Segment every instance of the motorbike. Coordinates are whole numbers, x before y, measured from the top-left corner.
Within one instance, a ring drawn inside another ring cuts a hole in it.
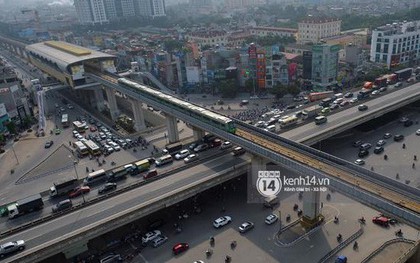
[[[225,258],[225,262],[228,262],[226,263],[231,262],[231,257],[230,256],[226,256]]]
[[[337,223],[335,224],[339,223],[339,220],[337,216],[335,216],[334,219],[334,223]]]
[[[356,240],[353,245],[353,249],[356,250],[358,249],[358,244]]]
[[[215,244],[215,240],[214,237],[210,237],[210,245],[214,246],[213,245]]]
[[[231,249],[233,249],[237,246],[237,242],[236,241],[232,241],[231,244]]]
[[[298,208],[298,205],[296,204],[294,204],[293,209],[295,212]]]
[[[291,218],[290,214],[287,214],[286,219],[287,223],[288,222],[292,219]]]
[[[342,239],[342,236],[343,235],[339,234],[337,236],[337,240],[339,243]]]
[[[401,237],[403,234],[401,230],[401,229],[395,232],[395,234],[396,236]]]
[[[207,249],[206,252],[206,256],[209,257],[212,255],[213,251],[212,249]]]
[[[358,219],[359,223],[364,224],[365,224],[365,220],[363,216],[362,218],[360,218]]]
[[[116,164],[113,160],[111,163],[112,166],[115,166]]]

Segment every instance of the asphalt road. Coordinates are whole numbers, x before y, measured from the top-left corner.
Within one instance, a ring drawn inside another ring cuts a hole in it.
[[[372,110],[381,108],[386,106],[394,102],[408,97],[413,96],[414,93],[418,93],[420,88],[420,83],[418,83],[401,89],[385,95],[378,95],[379,97],[375,99],[367,101],[359,101],[355,106],[351,107],[346,110],[331,114],[327,116],[328,120],[327,123],[321,125],[317,125],[313,122],[307,124],[293,129],[287,132],[281,133],[281,136],[290,139],[294,141],[300,141],[312,136],[326,132],[332,129],[337,126],[347,122],[351,122],[352,119],[368,115]],[[370,108],[366,111],[362,112],[357,109],[359,104],[365,104]]]

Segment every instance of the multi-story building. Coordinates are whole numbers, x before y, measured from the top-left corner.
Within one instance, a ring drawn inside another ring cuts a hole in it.
[[[110,21],[118,19],[117,8],[116,9],[116,4],[115,0],[104,0],[104,2],[105,12],[107,17]]]
[[[163,0],[150,0],[151,2],[151,12],[150,16],[155,17],[159,17],[166,16],[165,1]]]
[[[109,21],[106,14],[104,0],[75,0],[74,3],[76,10],[77,15],[79,20],[81,24],[101,24],[108,23]]]
[[[320,18],[313,17],[307,18],[305,20],[298,23],[298,41],[297,39],[298,44],[302,44],[313,43],[315,44],[320,42],[321,40],[325,38],[339,35],[341,30],[341,20],[333,18]]]
[[[259,27],[254,27],[250,29],[250,33],[255,36],[262,37],[268,36],[270,35],[284,37],[296,37],[298,30],[291,28],[268,27],[257,26]]]
[[[126,18],[133,17],[136,15],[134,7],[134,0],[119,0],[121,5],[121,13],[122,17]]]
[[[333,85],[337,83],[338,68],[338,63],[339,53],[340,47],[337,45],[320,44],[312,46],[312,80],[315,86],[317,86],[321,88],[325,88],[329,86]]]
[[[404,22],[389,24],[377,28],[372,31],[372,37],[370,53],[370,60],[373,62],[386,64],[388,68],[394,67],[403,64],[411,65],[420,62],[420,47],[419,43],[420,35],[420,21],[413,21],[411,22]]]
[[[165,0],[133,0],[134,2],[134,8],[137,15],[145,17],[155,17],[166,16]]]
[[[272,88],[279,84],[286,85],[288,85],[289,81],[288,72],[288,68],[286,59],[285,55],[280,53],[281,54],[274,54],[272,55],[270,60],[267,60],[266,73],[266,88]]]
[[[228,41],[228,36],[227,32],[223,31],[220,31],[213,30],[209,31],[202,31],[190,33],[185,36],[187,40],[195,43],[201,48],[204,46],[209,46],[213,47],[218,46],[223,46],[227,45]]]

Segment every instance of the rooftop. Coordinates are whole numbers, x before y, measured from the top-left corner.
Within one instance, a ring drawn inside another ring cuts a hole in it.
[[[58,41],[47,41],[26,46],[26,49],[29,51],[49,59],[65,67],[69,65],[92,59],[113,59],[114,56],[101,52],[93,50],[72,44],[66,42]]]

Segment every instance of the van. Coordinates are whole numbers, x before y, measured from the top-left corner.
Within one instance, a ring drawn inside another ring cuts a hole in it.
[[[245,149],[244,149],[241,147],[235,147],[233,151],[233,155],[236,156],[238,156],[244,154],[246,152]]]
[[[155,163],[156,166],[160,166],[174,162],[173,161],[173,160],[172,156],[168,154],[169,155],[165,155],[157,159]]]
[[[275,132],[276,130],[276,125],[271,125],[267,127],[266,130],[270,132]]]
[[[327,117],[323,116],[317,116],[315,119],[315,124],[318,125],[322,124],[327,122]]]
[[[272,196],[266,197],[264,201],[264,207],[269,208],[271,208],[279,203],[279,198],[277,196],[273,195]]]
[[[338,94],[334,94],[334,98],[337,99],[343,98],[344,94],[343,96],[343,93],[336,93]]]
[[[151,170],[142,177],[145,179],[147,179],[155,176],[159,174],[158,173],[156,169],[152,169],[154,170]]]

